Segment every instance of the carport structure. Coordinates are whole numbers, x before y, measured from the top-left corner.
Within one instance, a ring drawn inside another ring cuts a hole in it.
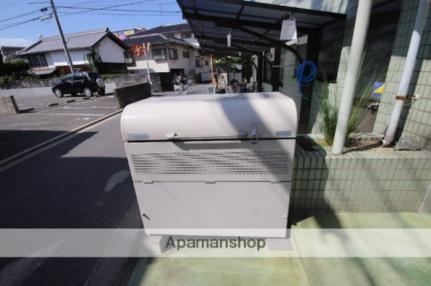
[[[320,28],[346,16],[336,13],[285,6],[237,0],[177,0],[184,17],[190,24],[202,48],[207,52],[222,55],[258,55],[261,61],[257,67],[262,68],[262,54],[275,46],[276,50],[273,66],[279,65],[280,55],[280,49],[286,49],[293,53],[300,63],[305,58],[313,59],[317,57],[316,51],[302,56],[297,49],[280,40],[280,33],[283,20],[295,17],[299,35],[315,35],[309,40],[319,42],[318,32]],[[277,90],[278,73],[274,69],[273,76],[273,89]],[[231,47],[227,46],[227,34],[231,34]]]

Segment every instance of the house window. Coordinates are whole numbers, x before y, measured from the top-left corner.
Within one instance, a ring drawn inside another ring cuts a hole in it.
[[[182,39],[191,38],[191,33],[189,32],[184,32],[186,33],[181,33],[181,37]]]
[[[134,66],[135,64],[135,58],[132,52],[130,51],[126,51],[124,54],[125,59],[125,63],[129,66]]]
[[[155,60],[166,60],[167,58],[166,53],[166,49],[152,49],[152,53],[154,61]]]
[[[197,68],[202,67],[202,65],[201,61],[199,57],[198,56],[195,60],[195,65]]]
[[[190,56],[188,51],[183,51],[183,58],[189,58]]]
[[[169,53],[169,59],[172,60],[177,60],[178,58],[178,51],[175,49],[170,48],[168,49]]]
[[[38,54],[34,55],[30,55],[28,58],[29,63],[31,67],[47,67],[48,65],[46,60],[45,55],[41,54]]]

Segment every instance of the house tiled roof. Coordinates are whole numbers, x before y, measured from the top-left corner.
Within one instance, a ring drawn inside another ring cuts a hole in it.
[[[162,44],[166,44],[170,43],[187,46],[196,48],[197,47],[188,42],[184,40],[173,37],[171,37],[161,34],[151,34],[149,35],[143,35],[137,36],[133,35],[133,36],[124,40],[125,43],[130,46],[137,44],[150,43],[153,45]]]
[[[72,50],[74,49],[91,48],[101,41],[104,37],[108,36],[110,37],[121,46],[127,50],[127,46],[113,34],[109,31],[108,27],[103,29],[100,29],[73,33],[65,35],[66,40],[68,49]],[[53,36],[51,37],[46,37],[38,41],[26,48],[22,50],[17,53],[18,55],[22,55],[40,53],[52,51],[63,50],[63,45],[60,36]]]
[[[166,25],[159,26],[140,32],[139,32],[133,35],[134,36],[144,35],[155,34],[159,33],[160,34],[166,34],[178,32],[192,32],[191,26],[187,23],[180,23],[182,24]]]

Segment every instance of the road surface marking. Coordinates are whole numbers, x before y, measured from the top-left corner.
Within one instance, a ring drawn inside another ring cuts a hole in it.
[[[65,107],[61,107],[58,109],[70,110],[74,110],[91,109],[111,109],[115,108],[115,106],[107,107],[99,107],[95,106],[83,107],[77,107],[63,106]]]
[[[122,109],[121,109],[100,118],[94,120],[79,127],[73,129],[67,132],[54,137],[34,146],[24,150],[3,160],[0,161],[0,173],[34,156],[52,148],[64,142],[77,136],[82,133],[92,129],[100,125],[108,120],[113,119],[117,114],[121,113]]]
[[[96,114],[88,113],[56,113],[42,112],[42,114],[52,115],[59,116],[102,116],[106,114],[94,113]]]

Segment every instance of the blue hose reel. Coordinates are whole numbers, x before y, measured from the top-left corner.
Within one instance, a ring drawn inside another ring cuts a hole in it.
[[[307,85],[313,82],[317,76],[317,66],[314,62],[307,60],[306,60],[299,64],[296,68],[295,73],[298,84],[302,87]]]

